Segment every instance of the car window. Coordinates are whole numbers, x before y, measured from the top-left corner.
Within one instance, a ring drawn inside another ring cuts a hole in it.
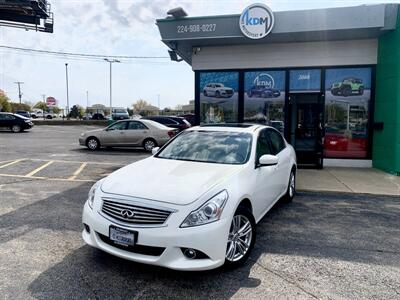
[[[225,164],[243,164],[247,162],[250,155],[250,153],[252,138],[251,134],[239,132],[223,132],[201,131],[188,131],[180,134],[158,153],[156,157],[168,159],[202,162]]]
[[[266,128],[260,132],[257,142],[256,153],[256,159],[257,163],[259,159],[262,155],[270,154],[273,154],[271,150],[269,141]]]
[[[117,122],[119,123],[115,123],[108,127],[108,130],[125,130],[126,128],[127,122]]]
[[[10,115],[6,114],[8,115],[4,115],[4,119],[7,120],[15,120],[16,118],[14,116]]]
[[[130,130],[144,130],[148,128],[144,125],[144,124],[140,122],[135,122],[137,121],[133,122],[131,120],[131,123],[130,121],[127,129]]]
[[[282,151],[286,146],[284,141],[280,133],[275,130],[270,129],[269,128],[268,133],[271,143],[273,154],[274,155],[275,155]]]

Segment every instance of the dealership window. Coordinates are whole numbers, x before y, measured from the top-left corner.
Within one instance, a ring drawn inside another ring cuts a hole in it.
[[[247,72],[244,73],[244,122],[254,122],[273,126],[283,133],[284,129],[284,114],[285,92],[285,71],[279,71],[259,70],[261,71]]]
[[[239,72],[200,72],[200,123],[207,123],[238,122],[238,90]]]
[[[324,156],[328,158],[367,158],[368,153],[369,133],[369,108],[371,97],[371,68],[334,68],[326,70],[326,79],[325,86],[326,90],[325,97],[325,128],[324,151]]]

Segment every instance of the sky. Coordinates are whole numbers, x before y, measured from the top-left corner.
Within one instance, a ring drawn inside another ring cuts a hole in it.
[[[149,56],[168,56],[167,48],[160,40],[160,35],[154,20],[164,18],[168,10],[179,6],[183,7],[190,16],[196,16],[230,14],[240,14],[245,7],[256,2],[265,3],[274,11],[294,10],[335,7],[382,3],[400,3],[400,0],[379,1],[361,0],[272,0],[266,1],[230,0],[194,0],[190,1],[166,0],[149,0],[145,1],[133,0],[49,0],[54,14],[54,30],[52,34],[5,27],[0,27],[0,45],[46,50],[79,53],[110,55]],[[89,105],[98,104],[109,105],[109,64],[103,61],[84,60],[35,54],[30,54],[0,49],[0,89],[4,90],[13,101],[18,102],[18,93],[16,81],[22,81],[23,100],[35,103],[42,99],[42,95],[56,97],[61,108],[66,106],[66,98],[65,63],[68,63],[70,105],[78,104],[83,106],[87,104],[86,91],[89,96]],[[161,59],[143,59],[124,61],[113,65],[113,107],[129,107],[139,99],[143,99],[158,107],[158,96],[161,108],[185,104],[194,98],[194,74],[190,66],[183,62],[171,62],[168,57]]]

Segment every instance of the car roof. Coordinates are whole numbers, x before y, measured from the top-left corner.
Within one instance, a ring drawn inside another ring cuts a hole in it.
[[[246,123],[221,123],[217,124],[206,124],[189,128],[185,130],[188,131],[194,130],[194,131],[198,130],[211,131],[215,131],[236,132],[244,132],[253,133],[263,128],[274,128],[272,127],[258,124]]]

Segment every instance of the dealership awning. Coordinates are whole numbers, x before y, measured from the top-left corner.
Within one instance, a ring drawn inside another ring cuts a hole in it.
[[[257,40],[250,39],[244,36],[239,27],[240,14],[199,17],[188,17],[178,18],[168,17],[164,19],[158,19],[156,23],[159,28],[162,40],[166,45],[184,59],[191,66],[192,53],[196,47],[246,44],[269,43],[298,42],[309,42],[335,40],[348,40],[376,38],[383,34],[396,28],[398,8],[398,4],[379,4],[377,5],[366,5],[351,7],[306,10],[296,11],[284,11],[274,12],[275,24],[270,34],[264,38]]]

